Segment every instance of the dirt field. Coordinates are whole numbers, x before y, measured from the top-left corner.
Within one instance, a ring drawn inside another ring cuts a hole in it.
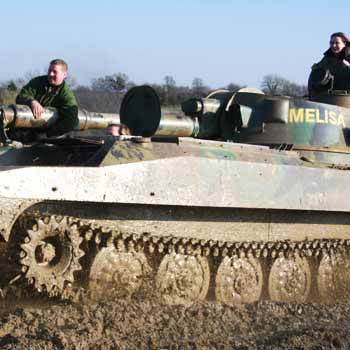
[[[279,304],[266,302],[250,305],[229,307],[212,303],[198,303],[189,307],[177,306],[162,306],[156,300],[146,301],[139,297],[130,302],[120,301],[112,303],[97,303],[91,304],[45,301],[45,305],[37,300],[35,307],[24,304],[13,306],[9,312],[8,305],[3,302],[0,320],[0,349],[7,349],[167,349],[298,349],[350,349],[350,307],[347,303],[331,306]]]

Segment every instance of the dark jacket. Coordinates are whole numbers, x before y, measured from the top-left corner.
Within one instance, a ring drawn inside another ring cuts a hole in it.
[[[78,123],[78,107],[77,102],[73,93],[65,81],[60,86],[56,87],[49,84],[48,77],[46,76],[40,76],[33,79],[26,85],[22,89],[16,99],[16,103],[30,106],[32,101],[35,100],[39,102],[43,107],[54,107],[58,110],[59,116],[58,120],[46,131],[47,136],[58,136],[70,131],[76,127]]]
[[[312,70],[319,68],[324,68],[328,70],[334,77],[334,81],[333,90],[346,90],[350,91],[350,67],[345,65],[343,62],[344,59],[350,62],[350,47],[347,46],[337,55],[334,54],[330,48],[324,52],[324,56],[321,61],[317,63],[312,66]],[[309,78],[309,93],[312,92],[312,85]]]
[[[350,53],[349,51],[350,47],[346,47],[337,55],[335,55],[331,49],[328,49],[328,50],[324,52],[324,56],[322,60],[318,63],[313,66],[317,67],[321,66],[329,69],[330,71],[333,75],[343,71],[349,69],[348,66],[344,65],[343,61],[344,59],[350,62]]]

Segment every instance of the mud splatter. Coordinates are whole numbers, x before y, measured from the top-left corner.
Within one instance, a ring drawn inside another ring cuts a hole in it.
[[[6,309],[6,305],[2,305],[0,321],[0,349],[7,349],[136,349],[296,349],[350,349],[350,304],[340,304],[331,306],[310,304],[300,305],[266,302],[251,305],[233,306],[226,306],[209,302],[197,303],[189,307],[160,305],[157,300],[143,300],[139,298],[128,302],[120,300],[112,303],[50,303],[39,306],[23,305]]]

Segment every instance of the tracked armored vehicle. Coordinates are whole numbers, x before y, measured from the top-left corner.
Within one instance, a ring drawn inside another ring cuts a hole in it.
[[[2,285],[15,285],[25,281],[33,288],[51,295],[65,295],[75,288],[84,288],[95,298],[116,298],[138,292],[148,283],[153,283],[162,300],[171,304],[184,304],[208,298],[229,304],[254,302],[263,299],[301,303],[309,301],[333,302],[346,299],[350,286],[350,199],[349,96],[342,92],[330,92],[310,99],[266,96],[256,89],[243,89],[235,93],[223,90],[214,91],[206,98],[185,100],[180,114],[162,114],[157,95],[149,86],[131,89],[124,98],[120,112],[120,122],[127,126],[131,134],[118,137],[107,135],[85,137],[81,134],[61,139],[50,139],[18,148],[3,135],[3,146],[0,150],[0,183],[2,254]],[[21,120],[27,120],[26,128],[34,121],[23,107],[3,107],[1,111],[3,129],[21,127]],[[120,123],[117,114],[107,124]]]

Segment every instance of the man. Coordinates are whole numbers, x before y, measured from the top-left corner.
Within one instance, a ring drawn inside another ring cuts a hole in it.
[[[78,123],[78,106],[74,94],[65,81],[68,69],[66,62],[61,59],[53,59],[50,63],[47,75],[36,77],[23,87],[16,99],[16,103],[29,106],[31,108],[34,118],[39,119],[45,107],[55,107],[58,111],[59,117],[57,121],[47,129],[45,129],[45,132],[48,137],[61,135],[74,129]]]

